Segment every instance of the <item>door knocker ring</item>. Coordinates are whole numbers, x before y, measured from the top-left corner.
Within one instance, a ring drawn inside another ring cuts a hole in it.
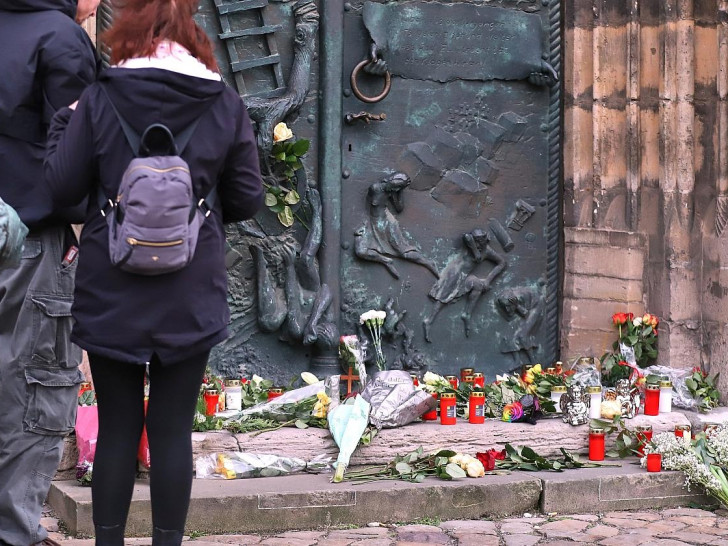
[[[384,99],[389,93],[391,89],[391,74],[387,70],[384,74],[385,81],[383,90],[379,95],[372,97],[367,96],[362,93],[358,86],[357,80],[360,72],[363,68],[371,62],[369,59],[365,59],[356,65],[351,74],[350,82],[354,95],[360,100],[366,103],[376,103]]]

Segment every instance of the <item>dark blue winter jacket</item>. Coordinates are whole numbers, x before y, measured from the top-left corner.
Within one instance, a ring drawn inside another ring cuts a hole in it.
[[[43,161],[47,132],[51,119],[57,110],[76,101],[84,89],[96,79],[97,62],[93,44],[84,30],[75,22],[76,0],[0,0],[0,137],[0,197],[16,209],[23,222],[32,229],[62,223],[82,221],[82,208],[54,211],[50,196],[43,181]]]
[[[226,337],[229,317],[225,260],[226,243],[223,223],[250,219],[262,205],[263,193],[255,138],[247,111],[239,95],[221,82],[189,76],[156,68],[111,68],[101,74],[98,81],[84,92],[73,115],[67,107],[56,114],[50,130],[45,175],[51,194],[58,205],[75,205],[87,195],[117,196],[121,176],[134,156],[108,98],[139,135],[152,123],[163,123],[176,135],[196,119],[201,118],[182,156],[189,165],[196,197],[205,197],[216,184],[218,197],[212,212],[202,226],[192,262],[182,270],[158,276],[142,276],[125,272],[111,265],[108,247],[108,228],[94,197],[90,198],[81,238],[73,314],[75,323],[71,339],[89,352],[131,363],[145,363],[156,353],[163,363],[172,363],[209,349]]]

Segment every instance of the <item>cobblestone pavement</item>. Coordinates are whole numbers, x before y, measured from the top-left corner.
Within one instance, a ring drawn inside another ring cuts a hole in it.
[[[367,527],[346,529],[338,528],[314,531],[291,531],[274,535],[232,535],[202,536],[187,539],[189,546],[220,546],[224,544],[274,546],[414,546],[423,545],[478,546],[567,546],[577,544],[594,544],[602,546],[649,546],[728,545],[728,511],[720,510],[714,512],[691,508],[679,508],[654,511],[620,511],[594,515],[589,514],[561,516],[557,514],[549,516],[524,514],[523,516],[493,521],[481,520],[465,520],[384,526],[373,524]],[[93,546],[93,540],[67,538],[58,529],[57,521],[51,515],[43,521],[52,532],[51,537],[61,542],[62,546]],[[126,545],[147,546],[152,543],[150,538],[127,539]]]

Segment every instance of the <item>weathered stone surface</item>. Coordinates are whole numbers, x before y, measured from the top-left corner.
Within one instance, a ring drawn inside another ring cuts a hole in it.
[[[442,522],[440,526],[444,531],[452,535],[467,534],[491,534],[495,535],[497,533],[495,521],[475,520],[453,520],[451,521]]]
[[[478,534],[463,534],[457,536],[458,546],[500,546],[501,544],[500,538],[494,535]]]
[[[504,541],[506,546],[530,546],[534,545],[538,543],[541,537],[527,534],[513,534],[511,535],[504,535]]]
[[[506,522],[501,525],[500,529],[501,533],[512,534],[527,534],[533,532],[533,524],[524,522]]]
[[[572,519],[563,519],[544,524],[540,527],[539,532],[544,533],[548,538],[570,536],[584,530],[589,526],[588,522]]]

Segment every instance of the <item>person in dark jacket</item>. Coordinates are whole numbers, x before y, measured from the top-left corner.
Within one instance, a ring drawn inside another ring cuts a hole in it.
[[[145,421],[150,451],[150,480],[154,546],[179,545],[182,539],[192,483],[191,429],[201,382],[211,347],[227,337],[228,311],[224,223],[250,219],[262,205],[263,193],[255,137],[246,108],[238,94],[221,81],[208,38],[194,22],[197,0],[127,0],[115,15],[115,22],[105,38],[112,51],[112,67],[100,75],[98,82],[85,91],[74,111],[63,109],[52,119],[45,173],[50,194],[59,206],[75,206],[88,193],[116,199],[122,175],[134,156],[113,107],[139,135],[152,123],[163,123],[176,136],[196,120],[200,120],[181,156],[188,163],[196,199],[206,197],[215,186],[218,197],[200,230],[195,254],[189,265],[177,271],[154,276],[133,274],[111,265],[107,224],[95,199],[91,199],[82,234],[73,310],[73,341],[88,351],[98,401],[99,429],[92,484],[93,515],[97,546],[121,546],[134,483],[138,445]],[[146,420],[144,414],[145,363],[149,369],[150,388]]]
[[[77,244],[69,223],[82,220],[81,209],[55,209],[43,180],[43,163],[47,131],[52,117],[58,109],[78,99],[82,91],[96,78],[97,60],[91,40],[79,24],[94,13],[98,0],[0,0],[0,197],[16,210],[23,223],[30,229],[19,265],[0,269],[0,451],[0,546],[26,546],[37,543],[56,544],[40,524],[42,507],[63,451],[63,437],[74,429],[79,384],[84,378],[78,368],[82,351],[70,343],[71,303],[76,265],[73,245]]]

